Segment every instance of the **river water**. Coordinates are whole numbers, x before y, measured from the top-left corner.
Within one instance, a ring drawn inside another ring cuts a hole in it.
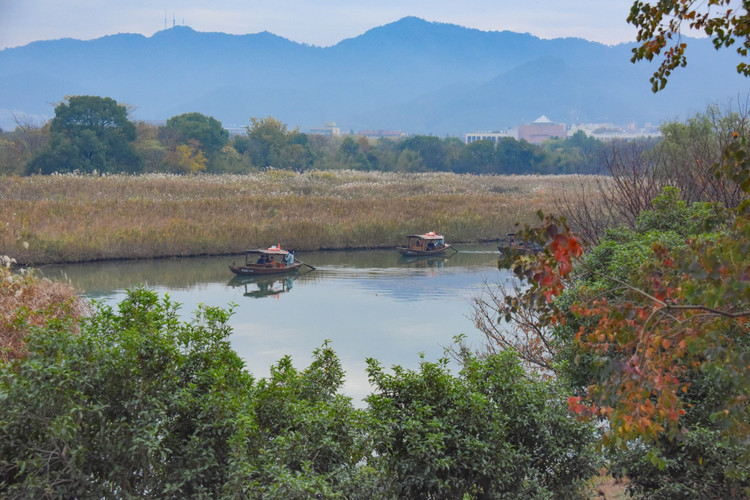
[[[445,257],[409,259],[402,257],[394,250],[340,251],[298,253],[297,257],[316,269],[296,275],[248,281],[236,279],[227,266],[235,260],[240,262],[244,257],[212,257],[106,262],[44,267],[41,272],[47,277],[69,281],[87,298],[114,305],[124,297],[126,289],[141,284],[181,304],[182,320],[190,320],[199,304],[224,307],[236,305],[230,321],[233,331],[230,341],[254,377],[268,377],[270,367],[285,355],[291,355],[295,368],[302,369],[309,365],[314,350],[328,340],[340,359],[347,374],[343,392],[352,397],[357,407],[371,390],[365,370],[367,357],[376,358],[386,367],[397,365],[412,369],[418,368],[422,352],[427,361],[436,361],[452,343],[454,335],[465,334],[470,345],[479,346],[484,339],[472,321],[472,300],[485,286],[508,286],[512,275],[497,268],[498,252],[495,244],[456,245],[460,252]]]

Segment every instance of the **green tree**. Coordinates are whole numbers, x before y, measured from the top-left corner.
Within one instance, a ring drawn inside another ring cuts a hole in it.
[[[290,357],[286,356],[271,368],[271,377],[259,381],[254,398],[259,434],[259,448],[256,455],[253,479],[262,498],[363,498],[374,497],[366,491],[376,485],[377,474],[370,479],[365,477],[361,464],[370,458],[371,447],[368,430],[370,422],[365,411],[354,409],[351,399],[340,394],[344,375],[340,362],[327,343],[313,353],[313,361],[308,368],[298,371],[293,366]]]
[[[348,135],[343,138],[339,147],[339,152],[342,157],[347,160],[355,156],[360,152],[358,142],[357,142],[352,135]]]
[[[0,436],[0,488],[5,498],[77,498],[83,496],[102,498],[198,498],[241,497],[250,486],[248,444],[255,432],[249,398],[253,382],[227,341],[229,312],[203,306],[192,323],[178,322],[176,305],[143,288],[130,291],[117,311],[101,306],[91,318],[80,322],[80,334],[72,317],[50,321],[43,327],[33,329],[26,339],[27,357],[0,364]]]
[[[447,150],[444,141],[437,137],[431,136],[417,135],[405,139],[400,142],[399,147],[401,151],[408,150],[414,151],[418,153],[428,171],[445,171],[449,169]]]
[[[312,158],[306,136],[300,133],[298,128],[292,131],[288,130],[286,125],[271,117],[260,119],[251,116],[251,126],[246,127],[248,141],[246,145],[246,151],[255,166],[262,168],[268,167],[281,168],[288,168],[296,170],[303,170],[309,167],[312,162]]]
[[[55,108],[55,115],[50,124],[51,141],[28,165],[26,170],[32,173],[45,173],[78,171],[88,173],[95,171],[104,172],[137,172],[141,170],[141,163],[132,144],[135,139],[135,125],[127,119],[127,108],[110,98],[94,96],[72,96]]]
[[[487,174],[495,171],[497,162],[496,147],[492,141],[484,140],[480,140],[471,143],[464,147],[460,153],[456,168],[456,172],[461,173],[470,173]]]
[[[496,149],[497,166],[494,172],[506,174],[536,173],[538,165],[542,162],[543,153],[534,145],[524,140],[519,141],[511,137],[503,137],[498,141]]]
[[[581,498],[581,481],[595,474],[598,461],[592,447],[593,429],[566,412],[565,396],[554,383],[537,381],[524,372],[515,353],[511,350],[480,358],[463,350],[462,368],[457,377],[450,373],[447,357],[435,363],[421,361],[419,371],[406,370],[396,365],[391,376],[376,360],[368,359],[368,374],[376,391],[367,399],[373,418],[374,443],[378,466],[389,480],[388,491],[393,498]]]
[[[210,167],[223,148],[229,141],[229,132],[225,129],[219,121],[212,117],[195,112],[175,116],[167,120],[165,127],[175,132],[177,141],[182,145],[192,144],[197,145],[207,160]]]
[[[424,172],[428,170],[420,154],[416,151],[407,148],[401,150],[397,160],[396,170],[399,172],[407,172],[411,173],[418,172]]]
[[[664,88],[672,71],[678,67],[686,65],[687,61],[685,54],[687,44],[682,37],[685,26],[690,31],[702,32],[710,38],[716,49],[727,48],[737,44],[737,53],[743,58],[747,58],[750,47],[750,5],[747,1],[737,2],[730,0],[709,0],[705,2],[697,2],[693,0],[679,0],[652,2],[637,0],[633,3],[627,20],[638,29],[637,40],[641,44],[633,49],[632,61],[650,60],[663,54],[663,59],[658,69],[651,78],[652,90],[656,92]],[[745,62],[740,62],[737,66],[737,72],[750,77],[750,66]]]
[[[601,141],[595,138],[587,136],[584,132],[579,130],[571,136],[564,139],[557,139],[546,141],[540,148],[547,153],[544,161],[546,173],[555,174],[572,174],[576,173],[595,174],[602,174],[606,171],[605,156],[606,145]]]

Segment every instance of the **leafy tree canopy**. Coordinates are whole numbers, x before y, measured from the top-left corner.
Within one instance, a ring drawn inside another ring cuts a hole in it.
[[[289,131],[284,123],[269,116],[261,119],[251,116],[251,125],[246,128],[248,141],[247,145],[247,151],[254,165],[258,167],[291,168],[297,170],[301,170],[310,166],[312,159],[308,141],[302,138],[298,128]]]
[[[50,124],[51,139],[49,144],[39,152],[27,166],[29,173],[45,173],[77,171],[84,172],[139,172],[141,165],[140,160],[132,144],[136,137],[135,125],[127,119],[127,108],[110,98],[94,96],[72,96],[55,108],[55,115]]]
[[[116,133],[126,140],[131,141],[135,139],[135,125],[126,118],[128,113],[125,105],[119,105],[113,98],[93,96],[72,96],[55,108],[55,116],[51,123],[51,132],[61,132],[70,137],[75,137],[86,131],[92,131],[98,138],[102,138],[109,134]]]
[[[681,37],[685,28],[705,34],[711,39],[716,49],[727,48],[737,44],[737,53],[743,58],[747,57],[750,46],[750,3],[746,0],[709,0],[705,2],[698,2],[694,0],[678,0],[653,2],[636,0],[631,7],[628,21],[638,29],[637,40],[641,44],[633,50],[632,61],[650,60],[663,54],[663,59],[658,69],[651,78],[652,90],[656,92],[664,88],[671,73],[676,68],[687,64],[685,53],[687,45]],[[750,77],[750,66],[745,62],[740,62],[737,66],[737,72]]]
[[[199,142],[201,150],[206,154],[210,156],[219,152],[229,140],[229,134],[219,121],[212,117],[197,112],[193,112],[175,116],[166,121],[166,127],[173,129],[177,131],[183,144],[188,144],[191,140]]]

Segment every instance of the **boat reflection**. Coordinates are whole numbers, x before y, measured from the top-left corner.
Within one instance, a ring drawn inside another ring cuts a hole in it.
[[[446,258],[441,258],[413,257],[403,257],[402,259],[405,265],[409,267],[416,268],[443,268],[448,259]]]
[[[456,255],[457,251],[449,255],[430,255],[408,256],[401,256],[400,261],[408,267],[419,268],[443,268],[450,258]]]
[[[294,281],[299,276],[295,275],[288,275],[281,277],[277,276],[272,278],[266,277],[252,277],[236,276],[229,281],[226,285],[236,288],[244,288],[243,296],[248,297],[259,298],[277,295],[291,291]]]

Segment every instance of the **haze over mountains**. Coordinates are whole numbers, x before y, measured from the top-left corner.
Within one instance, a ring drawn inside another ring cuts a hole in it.
[[[99,95],[132,106],[132,120],[163,121],[174,115],[195,111],[215,117],[227,127],[244,127],[254,117],[274,116],[292,128],[299,126],[303,131],[333,120],[343,131],[373,129],[401,130],[410,133],[460,136],[469,131],[502,129],[533,121],[542,114],[559,123],[658,124],[665,120],[681,119],[712,104],[748,99],[750,80],[734,72],[738,60],[732,49],[716,51],[707,39],[688,41],[688,67],[675,70],[665,91],[653,95],[648,80],[657,63],[630,63],[631,44],[609,46],[574,38],[546,40],[529,35],[510,32],[488,32],[408,17],[326,48],[299,44],[266,32],[247,35],[201,33],[180,25],[149,36],[120,34],[87,41],[69,39],[42,41],[0,51],[0,127],[7,131],[15,126],[11,113],[35,116],[38,123],[54,115],[54,106],[68,95]]]

